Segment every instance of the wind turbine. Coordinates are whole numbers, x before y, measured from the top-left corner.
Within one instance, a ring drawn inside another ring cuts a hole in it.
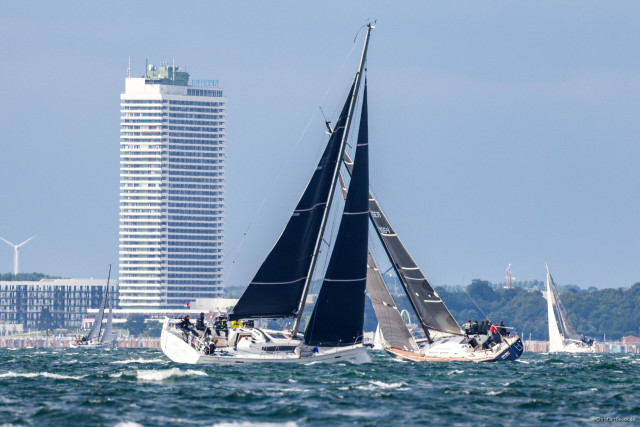
[[[36,237],[36,235],[34,235],[20,244],[16,245],[9,241],[1,237],[0,236],[0,240],[4,241],[4,242],[13,247],[14,251],[14,270],[13,272],[14,276],[18,274],[19,260],[19,249],[27,243]]]

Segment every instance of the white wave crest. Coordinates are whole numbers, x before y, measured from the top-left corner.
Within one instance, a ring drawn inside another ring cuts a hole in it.
[[[116,424],[115,427],[143,427],[142,425],[132,421],[124,421]]]
[[[54,379],[69,379],[80,380],[86,377],[86,375],[76,376],[71,376],[51,373],[45,372],[23,373],[18,373],[10,371],[2,374],[0,374],[0,378],[31,378],[42,377]]]
[[[147,359],[140,358],[136,359],[132,359],[119,361],[113,361],[109,363],[112,364],[134,364],[139,363],[137,364],[150,363],[157,363],[166,362],[166,359],[157,358],[155,359]]]
[[[189,369],[184,371],[177,368],[170,368],[172,369],[154,370],[156,369],[148,370],[136,370],[136,376],[138,380],[147,381],[162,381],[169,378],[173,377],[194,376],[208,376],[205,372],[197,370],[193,370]]]
[[[281,423],[256,422],[255,422],[244,421],[246,422],[225,422],[213,424],[212,427],[272,427],[276,426],[281,427],[296,427],[299,425],[292,421]]]
[[[369,381],[369,385],[356,387],[357,389],[364,390],[390,389],[394,389],[402,387],[407,384],[403,382],[389,383],[385,383],[381,381]]]

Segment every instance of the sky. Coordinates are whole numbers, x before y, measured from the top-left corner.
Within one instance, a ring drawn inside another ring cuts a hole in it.
[[[118,263],[119,144],[120,100],[130,56],[133,76],[143,75],[145,59],[154,64],[174,60],[195,78],[218,79],[227,97],[226,254],[226,285],[247,284],[281,232],[313,170],[327,137],[319,105],[334,122],[357,66],[363,39],[360,29],[370,19],[376,19],[367,62],[372,188],[394,227],[430,282],[436,285],[468,283],[476,278],[502,283],[509,263],[517,280],[544,280],[547,262],[557,284],[604,287],[627,287],[640,280],[640,120],[640,3],[632,1],[444,2],[323,1],[237,2],[22,1],[5,3],[0,18],[0,236],[17,243],[37,234],[20,252],[20,271],[79,278],[106,278],[107,265]],[[0,243],[0,272],[12,272],[12,249]]]

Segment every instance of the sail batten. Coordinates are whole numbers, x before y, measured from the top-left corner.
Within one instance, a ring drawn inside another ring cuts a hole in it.
[[[243,294],[230,315],[230,319],[251,318],[279,318],[292,317],[297,316],[305,285],[309,277],[309,272],[325,212],[328,206],[333,184],[333,173],[339,163],[344,130],[355,86],[353,84],[340,115],[337,126],[332,134],[314,173],[280,237]]]

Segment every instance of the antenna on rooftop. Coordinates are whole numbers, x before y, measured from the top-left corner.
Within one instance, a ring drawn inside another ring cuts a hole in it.
[[[175,58],[172,58],[172,80],[175,81]]]
[[[130,78],[131,76],[131,56],[129,56],[128,59],[127,76],[127,78]]]
[[[506,270],[506,278],[505,276],[506,281],[504,289],[511,289],[512,287],[512,283],[513,279],[517,279],[513,276],[512,277],[511,268],[511,264],[508,264],[508,266]]]
[[[9,241],[1,237],[0,236],[0,240],[2,240],[9,245],[13,247],[14,251],[14,265],[13,274],[17,276],[19,269],[19,249],[27,243],[36,237],[36,234],[28,239],[17,245],[16,245]]]

